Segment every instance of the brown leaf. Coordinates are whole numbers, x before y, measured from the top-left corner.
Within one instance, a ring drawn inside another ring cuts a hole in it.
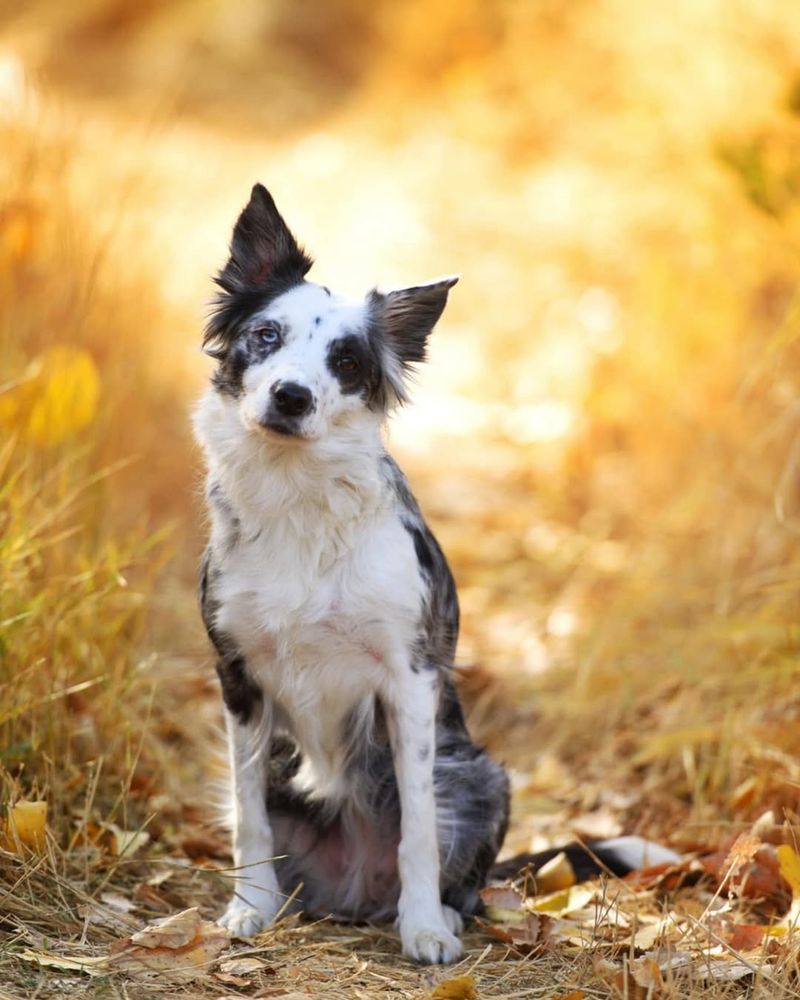
[[[764,940],[765,930],[764,926],[745,924],[733,924],[721,935],[734,952],[748,951],[760,948]]]
[[[626,882],[637,890],[659,889],[669,892],[679,888],[684,882],[689,874],[692,862],[690,858],[677,863],[667,862],[634,871],[623,877]],[[698,879],[695,874],[694,879]]]
[[[738,895],[747,898],[765,898],[783,911],[788,906],[789,894],[789,886],[781,873],[778,856],[774,847],[764,844],[756,853],[752,861],[741,866],[737,872],[730,889]],[[711,875],[720,883],[726,878],[729,850],[722,850],[714,853],[701,856],[697,863],[701,869]]]
[[[549,941],[554,921],[544,914],[526,913],[521,922],[499,926],[476,918],[477,924],[491,936],[509,945],[519,952],[526,954],[541,948]]]
[[[728,853],[725,863],[725,874],[735,874],[744,865],[753,861],[762,845],[760,839],[749,834],[740,834],[733,843]]]
[[[218,971],[211,974],[214,979],[227,985],[231,985],[243,988],[254,985],[251,980],[243,976]]]
[[[115,943],[108,962],[114,968],[140,978],[161,977],[184,981],[191,980],[207,973],[210,965],[231,944],[228,931],[200,917],[196,907],[156,922],[129,938]]]
[[[625,961],[621,966],[601,957],[594,957],[594,973],[613,990],[613,996],[627,1000],[654,1000],[662,996],[661,983],[661,973],[657,964],[652,960],[644,960],[638,963]]]
[[[483,889],[480,893],[481,898],[485,905],[485,912],[489,920],[498,923],[518,923],[524,921],[526,912],[525,901],[521,893],[512,884],[502,886],[491,886]]]

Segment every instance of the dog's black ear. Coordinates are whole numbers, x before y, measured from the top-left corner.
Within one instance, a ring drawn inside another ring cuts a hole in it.
[[[258,183],[253,186],[249,202],[240,215],[234,228],[230,250],[230,258],[215,281],[227,292],[257,291],[276,281],[290,283],[301,280],[312,265],[312,260],[300,247],[278,211],[272,197],[264,186]]]
[[[452,276],[423,285],[400,289],[384,294],[374,290],[371,294],[370,303],[373,317],[378,326],[384,342],[396,364],[388,366],[387,373],[397,398],[402,402],[406,397],[404,378],[410,374],[415,363],[425,360],[427,338],[440,317],[446,305],[449,291],[458,281],[458,276]]]
[[[449,291],[458,281],[457,275],[423,285],[400,289],[384,294],[376,291],[372,293],[373,313],[379,321],[384,336],[399,360],[405,364],[424,361],[427,338],[440,317],[446,305]]]

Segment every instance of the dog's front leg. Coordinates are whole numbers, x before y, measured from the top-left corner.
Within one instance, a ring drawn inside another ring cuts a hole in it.
[[[435,720],[438,691],[438,679],[434,670],[424,665],[405,662],[401,667],[389,709],[390,733],[401,808],[401,835],[398,858],[401,889],[398,907],[398,924],[404,954],[417,961],[431,963],[448,963],[459,958],[462,950],[461,943],[453,931],[460,929],[460,916],[441,905],[440,870],[433,774],[435,747]]]
[[[264,712],[255,719],[245,722],[226,709],[226,716],[232,789],[234,863],[237,870],[235,894],[219,923],[237,937],[249,937],[262,929],[274,919],[283,901],[271,859],[274,855],[273,838],[266,807],[267,781],[271,726],[269,709],[264,704]]]

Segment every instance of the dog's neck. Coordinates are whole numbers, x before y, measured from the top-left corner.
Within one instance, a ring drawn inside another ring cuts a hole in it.
[[[254,530],[281,522],[293,525],[299,534],[308,531],[316,535],[322,522],[338,533],[372,515],[387,502],[387,487],[381,472],[381,459],[384,453],[380,419],[370,417],[321,441],[273,440],[244,428],[234,406],[216,398],[215,394],[204,397],[198,409],[195,422],[197,435],[206,453],[211,481],[218,483],[227,502],[245,529]]]

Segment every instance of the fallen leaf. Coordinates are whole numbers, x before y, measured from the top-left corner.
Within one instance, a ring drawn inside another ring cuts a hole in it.
[[[664,995],[662,990],[663,982],[662,973],[657,962],[649,958],[631,961],[624,959],[622,966],[604,959],[596,957],[594,961],[594,973],[613,990],[614,996],[626,1000],[656,1000]]]
[[[663,980],[661,971],[658,964],[655,960],[648,958],[644,958],[629,963],[629,968],[630,974],[636,984],[651,992],[662,989],[663,984]]]
[[[735,840],[728,853],[725,863],[725,875],[735,874],[744,865],[753,861],[762,846],[760,839],[750,834],[740,834]]]
[[[108,962],[115,968],[134,976],[147,978],[157,976],[186,981],[196,978],[208,972],[208,968],[230,944],[230,933],[216,924],[202,919],[196,907],[155,922],[128,938],[116,943]]]
[[[779,865],[779,870],[781,875],[790,887],[793,899],[800,899],[800,858],[791,846],[783,844],[776,848]]]
[[[265,967],[263,962],[256,958],[246,957],[226,959],[220,963],[220,971],[228,974],[241,976],[250,974],[260,971]]]
[[[150,842],[150,835],[144,831],[128,831],[111,822],[80,821],[76,824],[78,828],[74,836],[74,842],[88,845],[115,856],[131,856]]]
[[[747,963],[736,960],[714,959],[709,961],[699,961],[693,973],[699,978],[706,979],[713,979],[717,981],[734,981],[755,975],[756,971],[767,972],[772,966],[765,963],[759,963],[758,969]]]
[[[111,853],[117,856],[131,856],[144,847],[150,842],[150,834],[145,831],[131,831],[125,830],[112,823],[101,824],[110,834]]]
[[[569,994],[564,994],[554,995],[550,1000],[585,1000],[586,995],[584,991],[580,990],[570,992]]]
[[[534,879],[537,895],[555,892],[561,890],[567,889],[576,884],[576,878],[574,870],[565,852],[560,852],[551,859],[535,873]]]
[[[20,853],[19,846],[23,846],[41,854],[46,846],[47,801],[21,801],[9,808],[3,828],[0,832],[0,846],[13,853]]]
[[[781,874],[779,856],[771,845],[764,845],[757,852],[752,861],[741,866],[734,882],[729,888],[738,895],[745,898],[766,898],[783,913],[788,905],[787,879]],[[696,863],[698,867],[715,878],[720,884],[724,881],[727,872],[726,865],[729,854],[728,850],[724,850],[701,856]]]
[[[625,1000],[651,1000],[658,995],[651,987],[645,987],[636,982],[631,973],[627,961],[620,965],[601,957],[595,956],[593,963],[595,975],[611,988],[615,997],[619,997]]]
[[[734,952],[738,952],[755,950],[762,945],[765,934],[765,928],[759,925],[739,924],[733,924],[721,935]]]
[[[211,972],[212,978],[227,985],[231,985],[243,988],[253,985],[252,981],[244,976],[221,972]]]
[[[24,960],[38,964],[39,966],[58,969],[66,971],[81,972],[91,976],[100,976],[108,973],[108,959],[104,957],[93,957],[56,955],[30,949],[26,949],[17,956]]]
[[[485,905],[485,912],[488,919],[496,923],[521,923],[525,918],[526,910],[524,896],[513,886],[507,885],[505,886],[491,886],[481,890],[480,896]]]
[[[536,913],[543,913],[553,917],[559,917],[581,909],[594,899],[598,889],[590,884],[573,886],[557,892],[527,900],[527,906]]]
[[[134,944],[149,948],[164,947],[174,949],[183,947],[197,936],[206,922],[200,917],[198,908],[194,907],[164,918],[159,919],[132,936],[131,940]]]
[[[430,993],[431,1000],[476,1000],[477,996],[476,986],[474,976],[466,975],[446,980],[438,984]]]
[[[633,871],[624,877],[624,881],[638,890],[657,889],[671,891],[678,889],[687,879],[691,866],[691,858],[677,863],[666,862]],[[698,875],[694,875],[695,881]]]
[[[521,922],[502,925],[491,924],[479,918],[475,918],[478,925],[491,936],[512,947],[517,951],[527,954],[541,948],[550,938],[554,922],[552,918],[542,914],[527,913]]]
[[[633,937],[633,944],[636,949],[640,951],[648,951],[652,949],[656,943],[665,933],[669,929],[674,926],[674,921],[668,919],[657,920],[638,929]]]

